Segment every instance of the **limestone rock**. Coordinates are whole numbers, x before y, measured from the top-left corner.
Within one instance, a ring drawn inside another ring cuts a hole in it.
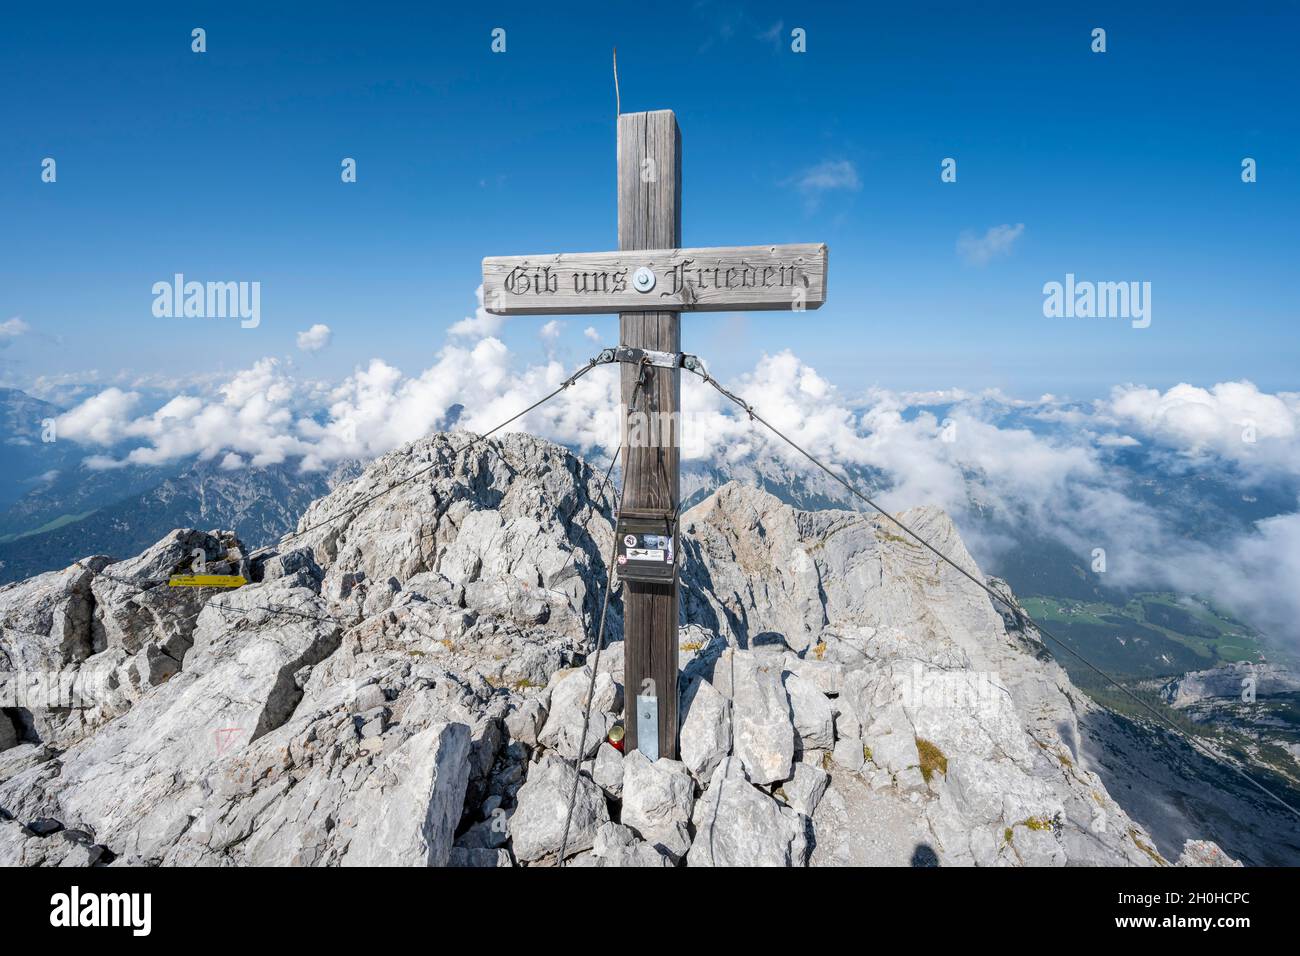
[[[863,767],[865,762],[864,745],[860,739],[844,737],[836,742],[832,754],[832,758],[837,765],[850,772],[859,772]]]
[[[675,860],[683,856],[690,846],[689,824],[694,803],[694,782],[683,762],[662,758],[652,762],[639,751],[634,751],[624,759],[623,800],[621,822],[648,843]]]
[[[671,860],[648,842],[640,840],[629,827],[610,822],[603,825],[597,833],[593,843],[592,857],[598,867],[666,867],[672,865]]]
[[[1113,716],[1080,695],[1040,641],[1003,616],[982,590],[870,514],[796,510],[758,489],[729,484],[683,515],[681,765],[622,757],[601,742],[622,708],[621,597],[612,596],[607,631],[615,638],[599,659],[589,738],[578,740],[590,672],[585,667],[612,544],[611,495],[593,469],[558,446],[516,432],[473,445],[467,432],[429,436],[383,457],[312,505],[280,552],[253,562],[246,586],[219,594],[163,584],[201,553],[209,571],[244,571],[251,560],[230,532],[178,529],[134,559],[95,558],[0,589],[0,695],[35,671],[65,679],[78,700],[5,708],[14,733],[0,732],[0,861],[88,864],[114,857],[127,865],[335,865],[367,859],[464,865],[555,864],[574,773],[564,756],[586,756],[569,848],[573,865],[670,865],[656,843],[698,865],[802,865],[813,837],[817,862],[968,865],[1153,865],[1179,857],[1185,838],[1213,837],[1247,862],[1285,858],[1288,837],[1244,800],[1207,834],[1176,818],[1186,800],[1159,798],[1148,739],[1132,726],[1097,735]],[[932,507],[899,516],[981,580],[950,519]],[[623,824],[609,824],[608,805],[627,777]],[[1121,807],[1107,785],[1123,782]]]
[[[804,762],[795,763],[792,779],[783,782],[780,786],[778,795],[783,796],[787,805],[798,813],[808,817],[812,817],[829,784],[830,775],[820,768]]]
[[[56,753],[45,745],[34,743],[19,743],[6,750],[0,750],[0,784],[25,771],[52,758]]]
[[[800,750],[829,749],[833,747],[835,740],[833,715],[830,701],[812,682],[801,677],[797,673],[788,671],[782,676],[788,699]]]
[[[797,511],[755,488],[729,484],[683,515],[684,548],[693,559],[684,566],[685,621],[717,631],[727,643],[709,677],[725,695],[730,658],[741,660],[777,633],[792,648],[782,665],[802,680],[821,679],[824,695],[833,690],[837,740],[832,768],[864,773],[878,815],[911,832],[932,831],[926,843],[944,864],[1056,862],[1151,864],[1159,858],[1150,836],[1111,799],[1095,769],[1084,764],[1079,713],[1088,705],[1037,638],[1012,629],[985,592],[878,516],[838,511]],[[917,508],[898,517],[978,580],[983,579],[948,517],[935,508]],[[869,836],[861,832],[842,848],[849,858],[870,857]],[[1022,826],[1025,821],[1056,820],[1045,829]],[[1016,836],[1009,847],[1003,836],[1009,827]],[[738,730],[735,754],[743,754]]]
[[[782,684],[779,660],[765,661],[758,655],[729,648],[718,662],[714,672],[714,682],[720,691],[730,697],[733,711],[733,751],[742,764],[749,779],[756,784],[772,783],[789,778],[795,750],[795,734],[788,696]]]
[[[549,710],[538,740],[544,746],[571,760],[578,756],[579,742],[587,709],[588,690],[591,686],[591,672],[586,667],[564,673],[555,684],[551,693]],[[596,675],[587,728],[587,733],[581,755],[584,759],[594,754],[608,733],[622,707],[622,690],[607,671]]]
[[[708,787],[696,804],[693,818],[696,834],[687,857],[687,866],[800,866],[805,863],[807,840],[802,818],[753,786],[745,777],[738,758],[726,758],[716,769]]]
[[[1258,698],[1300,691],[1300,675],[1280,664],[1241,661],[1224,663],[1210,669],[1187,673],[1164,684],[1159,690],[1163,699],[1175,708],[1184,708],[1204,700],[1214,698],[1240,699],[1248,687]]]
[[[454,830],[461,815],[469,773],[470,731],[464,724],[446,723],[425,729],[388,754],[356,796],[357,825],[342,861],[346,865],[373,866],[442,866],[447,863]]]
[[[68,830],[59,825],[51,829],[37,826],[24,826],[17,821],[0,818],[0,866],[90,867],[95,865],[105,858],[107,848],[94,842],[90,834],[80,830]]]
[[[841,696],[831,702],[834,727],[835,738],[862,738],[862,724],[851,704],[845,697]]]
[[[608,742],[604,742],[599,747],[595,758],[592,776],[595,782],[610,796],[616,798],[621,797],[623,791],[624,769],[625,758],[623,754]]]
[[[474,437],[466,432],[431,435],[374,462],[359,479],[340,485],[309,508],[298,525],[306,530],[332,514],[343,517],[299,536],[294,545],[311,548],[326,573],[325,584],[359,573],[364,581],[396,580],[403,585],[422,573],[437,572],[461,589],[480,581],[490,586],[480,594],[491,595],[493,581],[505,587],[517,581],[539,591],[550,608],[547,626],[580,637],[584,618],[599,613],[597,594],[604,581],[603,561],[613,537],[607,514],[612,503],[594,470],[557,445],[518,433],[503,434],[464,452]],[[356,507],[380,488],[394,489],[363,507]],[[622,608],[614,606],[610,623],[617,632]],[[418,479],[396,484],[418,470],[423,472]]]
[[[706,784],[719,762],[732,751],[731,702],[714,688],[707,679],[700,677],[688,686],[683,696],[682,719],[679,732],[679,752],[682,761],[697,780]]]
[[[498,807],[488,810],[485,803],[485,809],[487,818],[473,825],[455,841],[454,848],[469,850],[497,850],[505,846],[509,840],[510,814]]]
[[[825,695],[832,696],[839,695],[842,691],[846,669],[844,664],[837,661],[825,659],[825,644],[819,644],[809,649],[806,653],[812,655],[805,658],[792,654],[786,654],[784,658],[784,669],[796,674],[805,681],[809,682]],[[819,652],[823,657],[818,657]]]
[[[94,603],[91,586],[94,574],[108,562],[108,558],[84,558],[84,565],[75,564],[64,570],[45,573],[25,580],[0,586],[0,659],[9,665],[0,670],[0,679],[4,670],[13,671],[55,669],[84,660],[93,653],[91,626]]]
[[[318,587],[323,574],[310,548],[300,547],[267,557],[258,563],[262,581],[268,583],[286,578],[292,578],[295,585],[306,586],[308,581],[315,581]]]
[[[1196,840],[1187,840],[1184,845],[1182,852],[1177,861],[1177,866],[1192,867],[1242,867],[1242,863],[1229,857],[1214,841]]]
[[[517,794],[517,808],[509,824],[514,855],[520,860],[531,862],[560,853],[569,801],[574,783],[574,771],[571,765],[549,754],[530,768],[526,782]],[[570,826],[566,855],[572,855],[592,847],[596,831],[610,820],[604,796],[597,785],[587,776],[579,774],[577,796]]]
[[[537,745],[540,732],[546,721],[547,711],[541,701],[535,698],[529,698],[520,702],[505,718],[506,731],[510,738],[531,747]]]
[[[135,558],[106,565],[92,580],[95,609],[92,635],[96,651],[108,648],[119,648],[132,655],[151,641],[180,663],[189,648],[196,613],[207,599],[200,589],[168,587],[167,582],[173,574],[194,572],[199,566],[208,574],[237,574],[238,566],[226,558],[229,549],[240,547],[233,537],[225,539],[193,529],[177,529]]]

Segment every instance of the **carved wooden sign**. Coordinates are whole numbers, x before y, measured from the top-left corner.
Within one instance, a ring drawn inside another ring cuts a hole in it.
[[[819,308],[826,298],[827,248],[823,243],[493,257],[482,260],[485,310],[502,316],[519,314],[781,310],[800,311]]]

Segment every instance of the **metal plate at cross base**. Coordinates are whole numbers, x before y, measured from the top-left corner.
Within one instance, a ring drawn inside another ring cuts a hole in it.
[[[636,702],[637,749],[653,763],[659,758],[658,724],[659,718],[657,697],[650,695],[637,695]]]

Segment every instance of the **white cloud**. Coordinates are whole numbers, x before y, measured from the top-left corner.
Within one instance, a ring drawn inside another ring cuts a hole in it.
[[[981,267],[986,265],[994,258],[1010,254],[1013,245],[1026,229],[1022,222],[1014,226],[1007,224],[990,227],[981,237],[969,232],[961,234],[957,242],[957,252],[967,263]]]
[[[857,191],[861,189],[861,184],[855,164],[847,160],[827,160],[803,171],[787,181],[787,185],[792,185],[803,196],[806,210],[811,212],[816,210],[827,193],[838,191]]]
[[[601,337],[597,329],[593,326],[588,326],[583,333],[588,340],[596,343],[600,343]]]
[[[556,348],[562,334],[565,323],[555,320],[550,320],[541,326],[538,333],[548,358],[554,358],[556,354]]]
[[[1277,636],[1296,637],[1300,628],[1300,590],[1295,585],[1300,579],[1300,512],[1272,517],[1257,523],[1255,534],[1241,536],[1230,541],[1224,553],[1207,548],[1198,562],[1181,561],[1177,563],[1178,577],[1173,583],[1188,593],[1208,592],[1243,616]]]
[[[131,441],[136,446],[123,457],[97,456],[91,467],[110,467],[122,463],[154,465],[194,456],[206,461],[224,452],[248,453],[254,466],[274,464],[309,453],[312,447],[295,434],[295,408],[310,400],[310,390],[292,381],[274,358],[266,358],[236,375],[218,389],[211,401],[194,395],[178,395],[151,414],[132,417],[141,400],[139,394],[111,387],[83,402],[56,420],[59,437],[103,447]]]
[[[454,337],[476,340],[494,336],[499,332],[504,320],[503,317],[490,313],[484,308],[483,299],[483,288],[481,284],[476,290],[477,306],[474,316],[465,318],[453,324],[448,330],[450,335]]]
[[[1207,389],[1186,384],[1177,385],[1165,391],[1137,386],[1114,387],[1108,400],[1099,404],[1099,412],[1126,428],[1191,458],[1214,454],[1233,462],[1257,477],[1266,478],[1280,470],[1292,473],[1300,472],[1300,393],[1264,393],[1249,381],[1219,383]]]
[[[796,179],[796,185],[801,191],[818,193],[840,189],[857,191],[862,187],[855,165],[851,161],[839,160],[837,161],[825,161],[804,171]]]
[[[0,348],[6,347],[19,337],[29,331],[30,327],[20,318],[15,316],[0,324]]]
[[[329,345],[332,337],[331,329],[327,325],[318,323],[311,326],[308,330],[298,333],[296,339],[297,349],[308,352],[316,352]]]
[[[131,463],[124,459],[116,459],[111,456],[105,455],[96,454],[87,456],[82,463],[89,469],[96,471],[112,470],[126,467]]]
[[[1184,456],[1186,468],[1205,467],[1222,480],[1222,462],[1246,465],[1251,477],[1286,476],[1300,484],[1300,395],[1263,393],[1249,381],[1161,391],[1125,385],[1097,404],[1066,404],[1050,396],[1023,402],[994,391],[941,390],[906,395],[878,388],[850,399],[789,350],[762,357],[752,370],[725,383],[791,439],[835,466],[857,466],[880,476],[877,500],[892,511],[930,502],[946,508],[962,527],[976,556],[987,561],[1004,542],[978,537],[989,516],[1062,543],[1083,559],[1095,547],[1107,548],[1114,584],[1209,591],[1227,602],[1245,602],[1252,587],[1269,596],[1264,612],[1234,603],[1240,614],[1296,633],[1300,597],[1289,597],[1300,562],[1300,516],[1279,516],[1246,533],[1216,541],[1213,548],[1188,540],[1129,483],[1134,472],[1112,466],[1117,449]],[[410,374],[375,358],[332,387],[295,377],[291,368],[268,357],[199,394],[180,394],[146,415],[140,393],[112,386],[79,404],[58,420],[58,436],[97,448],[87,467],[108,468],[197,457],[230,469],[292,461],[314,470],[347,458],[372,458],[445,426],[456,408],[458,427],[484,432],[555,388],[573,370],[552,359],[523,367],[497,337],[483,337],[467,345],[453,338],[426,369]],[[683,460],[740,465],[773,458],[810,473],[811,466],[693,375],[683,375]],[[509,426],[591,453],[610,455],[618,446],[618,369],[610,365],[593,370],[550,402]],[[1241,442],[1242,419],[1255,421],[1256,442]],[[540,333],[553,342],[558,322]]]
[[[130,417],[139,403],[140,397],[137,392],[125,392],[116,387],[110,387],[90,397],[56,420],[56,434],[60,437],[87,444],[110,445],[129,437]]]

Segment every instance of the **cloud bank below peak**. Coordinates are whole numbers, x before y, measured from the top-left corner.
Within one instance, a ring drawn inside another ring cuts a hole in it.
[[[1250,382],[1176,386],[1165,391],[1133,385],[1117,386],[1106,399],[1080,405],[1055,398],[1014,399],[997,391],[902,393],[876,388],[851,399],[790,350],[764,355],[752,369],[725,384],[792,439],[832,465],[877,476],[876,499],[890,510],[935,503],[954,516],[979,560],[995,565],[1012,532],[1044,537],[1067,547],[1085,567],[1092,549],[1103,546],[1112,557],[1111,584],[1127,587],[1205,588],[1276,632],[1299,638],[1300,600],[1288,575],[1300,567],[1300,517],[1291,504],[1256,525],[1245,521],[1227,540],[1192,541],[1167,509],[1136,486],[1134,477],[1152,464],[1211,477],[1243,496],[1262,483],[1300,489],[1300,395],[1262,392]],[[370,459],[450,424],[482,433],[556,388],[573,369],[556,358],[549,339],[546,361],[523,365],[494,334],[501,320],[487,315],[480,302],[475,316],[457,324],[429,367],[413,374],[374,358],[335,384],[299,379],[288,365],[268,357],[222,382],[177,395],[151,413],[141,413],[141,395],[119,387],[103,388],[58,419],[58,435],[86,446],[88,466],[155,465],[186,458],[214,460],[224,469],[295,462],[312,471],[349,459]],[[690,375],[683,375],[683,462],[727,467],[775,459],[795,469],[811,468],[798,454],[759,428],[718,393]],[[600,458],[613,454],[619,442],[618,375],[614,367],[601,367],[511,425]],[[1266,608],[1242,609],[1246,589],[1269,595]],[[1137,466],[1123,464],[1124,456],[1145,456]],[[1241,439],[1248,422],[1253,441]]]

